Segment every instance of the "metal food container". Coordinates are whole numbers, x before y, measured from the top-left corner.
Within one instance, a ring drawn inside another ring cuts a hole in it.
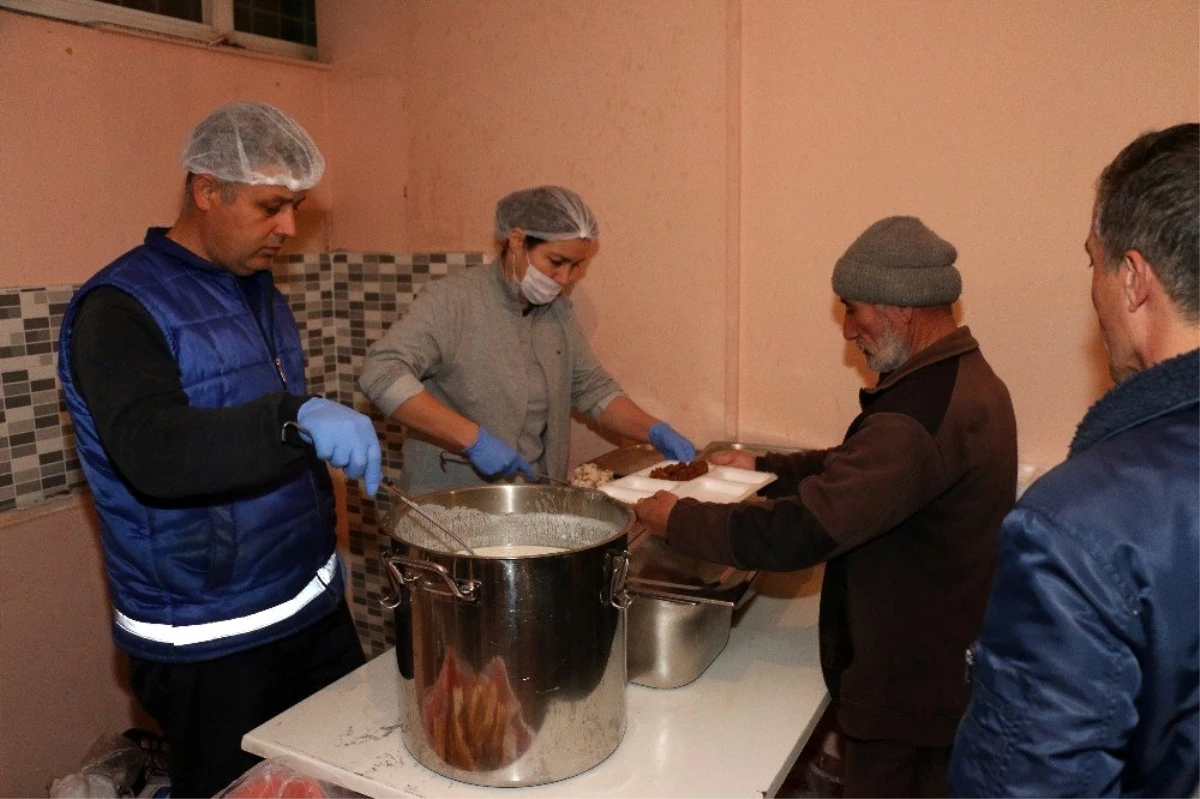
[[[735,610],[753,597],[753,582],[758,573],[685,556],[671,549],[665,540],[636,523],[630,532],[630,567],[625,587],[633,600],[627,611],[628,635],[627,650],[629,682],[655,688],[678,688],[698,679],[722,652],[729,640]],[[641,470],[662,460],[662,456],[649,444],[620,447],[591,461],[599,468],[610,470],[618,478]],[[720,449],[785,452],[800,451],[790,447],[719,441],[711,443],[696,456],[699,460]]]
[[[751,583],[757,573],[686,557],[672,550],[662,538],[639,527],[630,545],[630,571],[625,585],[632,599],[628,610],[627,666],[630,682],[656,688],[677,688],[693,682],[706,670],[723,650],[729,640],[734,609],[750,597]]]

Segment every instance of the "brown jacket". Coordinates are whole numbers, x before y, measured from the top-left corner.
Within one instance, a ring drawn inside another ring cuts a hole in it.
[[[963,327],[934,343],[860,395],[861,410],[840,446],[827,450],[759,457],[757,467],[780,477],[762,492],[775,501],[764,504],[720,505],[682,499],[667,520],[670,545],[688,554],[749,569],[795,570],[826,561],[820,616],[821,660],[827,686],[837,702],[842,729],[855,738],[895,740],[923,746],[950,746],[969,697],[963,654],[979,633],[997,556],[999,524],[1015,502],[1017,460],[1015,419],[1008,391],[986,362],[969,330]]]

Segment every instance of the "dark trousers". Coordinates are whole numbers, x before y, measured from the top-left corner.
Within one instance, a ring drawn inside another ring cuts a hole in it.
[[[925,747],[886,740],[863,740],[845,736],[844,797],[949,797],[947,776],[951,747]]]
[[[171,797],[211,797],[260,760],[241,750],[242,735],[362,665],[366,661],[347,606],[343,601],[335,611],[304,630],[277,641],[210,661],[178,664],[152,662],[130,657],[131,688],[147,712],[158,722],[168,740]]]

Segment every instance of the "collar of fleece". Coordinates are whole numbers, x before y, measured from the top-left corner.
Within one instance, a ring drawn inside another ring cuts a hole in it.
[[[1123,431],[1184,407],[1200,403],[1200,348],[1171,358],[1133,375],[1115,386],[1091,407],[1079,425],[1070,447],[1070,455],[1075,455],[1106,439]]]

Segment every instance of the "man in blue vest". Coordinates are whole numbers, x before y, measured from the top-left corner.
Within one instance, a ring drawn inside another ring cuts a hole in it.
[[[133,692],[169,738],[172,796],[212,796],[256,762],[239,748],[243,734],[365,662],[344,597],[343,577],[336,553],[335,506],[327,462],[375,493],[381,478],[379,441],[368,417],[307,392],[299,329],[268,268],[285,240],[296,233],[296,210],[323,174],[324,160],[307,132],[288,116],[268,105],[244,102],[219,108],[196,126],[184,147],[185,191],[181,212],[172,228],[150,228],[142,245],[121,256],[82,286],[68,306],[61,330],[59,370],[81,460],[98,511],[117,645],[129,654]]]

